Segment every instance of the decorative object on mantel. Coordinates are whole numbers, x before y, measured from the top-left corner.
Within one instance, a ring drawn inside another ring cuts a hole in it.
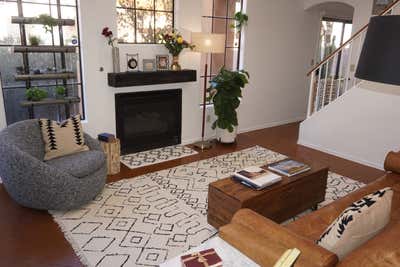
[[[179,71],[163,71],[141,72],[130,72],[112,73],[108,73],[108,85],[112,87],[121,87],[140,86],[145,85],[164,84],[177,83],[188,82],[192,82],[196,81],[197,77],[196,70],[183,70]]]
[[[127,60],[127,72],[138,71],[139,71],[139,54],[137,53],[135,54],[126,54]]]
[[[113,37],[113,32],[109,30],[109,28],[108,27],[104,27],[102,31],[102,35],[107,39],[108,45],[112,47],[112,56],[113,70],[114,74],[116,72],[120,72],[120,59],[119,48],[115,46],[114,42],[118,39]]]
[[[234,143],[236,139],[238,122],[236,109],[239,107],[242,96],[242,90],[248,82],[249,76],[248,72],[243,70],[239,71],[230,71],[224,68],[222,68],[218,74],[210,82],[210,88],[207,89],[210,94],[210,98],[214,105],[214,110],[217,120],[212,124],[212,128],[217,130],[218,140],[222,143]]]
[[[143,71],[148,72],[155,71],[156,69],[156,60],[154,59],[143,59]]]
[[[106,155],[107,159],[107,165],[108,175],[114,175],[119,173],[120,171],[120,140],[116,138],[113,139],[108,142],[100,141],[100,144]]]
[[[174,30],[170,33],[162,33],[158,36],[161,41],[172,55],[173,57],[173,62],[171,66],[171,70],[176,71],[180,71],[181,67],[179,63],[179,56],[183,49],[188,48],[193,49],[194,45],[191,44],[183,38],[181,34],[176,30]]]
[[[162,71],[169,70],[169,55],[157,55],[156,58],[156,67],[157,71]]]
[[[221,34],[199,33],[192,33],[192,40],[194,47],[195,52],[205,53],[207,55],[206,58],[204,78],[203,99],[202,127],[201,141],[194,145],[202,150],[211,148],[212,145],[211,142],[205,140],[205,123],[206,111],[207,91],[207,87],[208,67],[208,54],[225,53],[225,35]]]

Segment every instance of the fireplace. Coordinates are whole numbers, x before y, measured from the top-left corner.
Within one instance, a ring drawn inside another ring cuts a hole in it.
[[[121,93],[115,95],[116,111],[116,128],[117,136],[121,142],[121,154],[127,154],[162,147],[179,144],[181,143],[182,98],[182,89],[175,89],[173,90],[154,91],[130,93]]]

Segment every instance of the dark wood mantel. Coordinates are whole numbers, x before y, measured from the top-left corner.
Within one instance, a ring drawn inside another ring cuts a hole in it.
[[[182,70],[180,71],[167,71],[139,72],[130,72],[112,73],[108,73],[108,82],[109,86],[114,87],[120,87],[141,86],[146,85],[165,84],[176,83],[189,82],[193,82],[197,80],[197,74],[196,70]]]

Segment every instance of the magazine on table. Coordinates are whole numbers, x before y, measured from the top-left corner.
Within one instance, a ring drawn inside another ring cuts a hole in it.
[[[292,176],[297,175],[308,171],[312,168],[311,167],[303,163],[290,159],[287,159],[271,164],[268,167],[269,170],[273,171],[286,176]]]
[[[242,170],[234,173],[234,178],[238,180],[244,184],[254,189],[259,190],[276,183],[282,180],[282,177],[272,172],[268,171],[267,167],[262,167],[250,166],[252,167],[245,168]]]

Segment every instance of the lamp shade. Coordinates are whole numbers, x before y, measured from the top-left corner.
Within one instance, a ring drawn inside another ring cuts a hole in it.
[[[390,16],[380,16],[371,18],[371,19],[359,61],[355,76],[360,79],[377,82],[396,85],[400,85],[400,16],[396,15]]]
[[[223,34],[200,33],[192,33],[192,44],[195,45],[194,51],[204,53],[224,53],[225,51],[225,35]]]

